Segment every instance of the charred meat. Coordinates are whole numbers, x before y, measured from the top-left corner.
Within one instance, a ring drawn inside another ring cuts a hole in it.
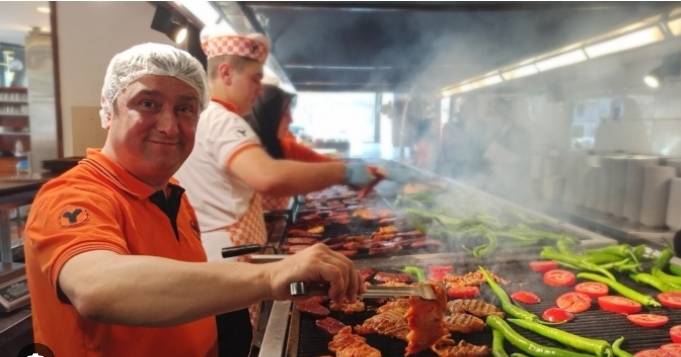
[[[360,325],[355,326],[355,331],[359,334],[364,335],[374,333],[394,337],[402,340],[406,340],[409,329],[405,315],[406,310],[396,309],[388,309],[367,319]]]
[[[347,326],[343,323],[331,317],[327,317],[325,318],[316,320],[315,323],[318,327],[326,332],[331,335],[335,335],[342,329]]]
[[[406,356],[415,354],[431,347],[437,341],[449,333],[443,320],[447,301],[444,289],[440,285],[430,284],[437,297],[435,300],[426,300],[419,297],[413,297],[409,298],[409,309],[405,315],[409,329],[407,340],[408,344],[405,351]]]
[[[374,281],[380,284],[393,283],[395,282],[409,284],[413,282],[411,275],[405,273],[397,272],[378,272],[373,276]]]
[[[381,355],[380,351],[367,344],[365,338],[352,333],[352,329],[348,326],[341,329],[333,338],[328,346],[329,350],[336,353],[336,357],[380,357]]]
[[[357,300],[357,301],[353,303],[347,302],[337,302],[332,300],[329,305],[330,311],[338,311],[342,312],[346,314],[350,314],[365,311],[365,304],[361,300]]]
[[[486,325],[483,320],[475,316],[464,313],[456,313],[445,316],[444,321],[445,325],[450,332],[465,333],[463,334],[482,331]]]
[[[295,304],[298,309],[303,312],[317,316],[324,317],[329,315],[330,311],[320,303],[323,301],[316,297],[307,299],[296,301]]]
[[[462,340],[457,344],[447,336],[439,340],[432,346],[431,350],[436,353],[440,357],[484,357],[489,355],[489,348],[486,346],[480,346],[468,343]]]
[[[468,313],[476,316],[482,318],[491,315],[503,316],[503,312],[495,306],[487,303],[482,300],[478,299],[456,299],[458,300],[449,301],[447,304],[447,309],[450,314],[463,313]]]

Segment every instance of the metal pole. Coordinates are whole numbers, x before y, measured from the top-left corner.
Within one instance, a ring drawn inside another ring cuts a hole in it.
[[[5,263],[11,263],[13,260],[11,246],[11,234],[10,230],[9,209],[0,209],[0,262]]]

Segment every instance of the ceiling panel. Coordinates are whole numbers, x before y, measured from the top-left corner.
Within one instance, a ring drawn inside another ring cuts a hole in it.
[[[538,3],[485,3],[379,2],[338,2],[330,3],[308,2],[239,2],[242,8],[255,23],[255,27],[263,29],[272,40],[274,54],[298,90],[323,90],[388,88],[402,90],[414,87],[436,88],[492,69],[596,35],[673,7],[670,3],[611,2]]]

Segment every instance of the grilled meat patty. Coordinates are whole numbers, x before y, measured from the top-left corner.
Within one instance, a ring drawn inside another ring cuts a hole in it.
[[[336,334],[328,345],[329,350],[336,353],[336,357],[380,357],[381,355],[380,351],[367,344],[365,338],[352,333],[352,329],[348,326],[343,328]]]
[[[479,332],[485,329],[485,324],[483,320],[475,316],[469,314],[463,313],[453,313],[455,314],[448,315],[444,317],[444,321],[445,325],[450,332],[466,333]]]
[[[432,351],[436,353],[440,357],[483,357],[488,356],[490,351],[488,346],[480,346],[472,344],[462,340],[457,344],[448,337],[444,337],[435,343],[431,348]]]
[[[476,316],[482,318],[491,315],[503,316],[503,312],[493,305],[487,303],[482,300],[478,299],[458,299],[447,302],[447,309],[450,314],[459,313],[468,313]]]

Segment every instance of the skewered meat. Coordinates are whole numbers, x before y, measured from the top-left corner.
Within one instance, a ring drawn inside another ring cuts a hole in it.
[[[343,243],[340,247],[344,250],[358,250],[359,246],[359,243],[355,241],[350,241],[352,242]]]
[[[486,282],[485,281],[484,277],[480,271],[473,271],[475,272],[470,272],[463,275],[457,275],[447,274],[444,278],[445,283],[449,286],[450,285],[463,286],[479,286]],[[508,281],[507,281],[492,273],[491,273],[494,279],[498,282],[502,284],[508,284]]]
[[[419,240],[414,242],[410,244],[410,247],[414,249],[420,249],[433,248],[437,249],[441,247],[443,244],[442,242],[437,240],[431,239],[422,239],[424,240]]]
[[[384,208],[383,208],[376,211],[376,216],[380,219],[390,218],[394,217],[394,213],[390,209]]]
[[[326,307],[322,306],[319,300],[315,299],[307,299],[301,300],[295,302],[296,307],[301,311],[307,313],[314,315],[323,317],[329,315],[330,311]]]
[[[460,313],[468,313],[482,318],[491,315],[503,316],[503,312],[493,305],[487,303],[482,300],[478,299],[457,299],[447,303],[447,309],[451,314]]]
[[[287,235],[291,237],[291,236],[300,237],[323,238],[321,234],[317,234],[311,233],[306,230],[298,228],[291,228],[287,230]]]
[[[358,251],[356,250],[337,250],[337,252],[347,257],[351,257],[357,254]]]
[[[449,315],[445,316],[444,321],[446,328],[451,332],[465,333],[478,332],[483,330],[485,326],[484,321],[479,318],[472,315],[467,314],[463,313],[456,313]]]
[[[312,227],[307,230],[309,233],[318,234],[323,234],[324,232],[324,226],[322,225],[318,225]]]
[[[411,230],[413,231],[398,232],[397,231],[396,236],[401,237],[422,237],[426,235],[422,232],[417,230]]]
[[[311,246],[312,245],[288,245],[283,247],[285,249],[287,253],[292,254],[294,254],[302,250]]]
[[[387,302],[387,303],[381,306],[377,309],[377,313],[381,313],[385,312],[389,310],[402,311],[404,315],[405,314],[409,308],[409,299],[403,298],[405,299],[399,299]]]
[[[351,219],[352,218],[348,217],[338,216],[340,217],[334,217],[325,219],[325,224],[330,225],[332,224],[347,225],[351,223]]]
[[[400,251],[402,247],[399,243],[395,242],[378,242],[370,244],[372,245],[369,248],[369,255],[393,253]]]
[[[352,214],[355,217],[357,217],[363,220],[371,221],[379,219],[377,215],[369,209],[365,208],[360,208],[355,210]]]
[[[434,284],[430,284],[437,298],[434,300],[426,300],[419,297],[413,297],[409,298],[410,307],[405,316],[410,330],[407,336],[408,345],[405,350],[405,356],[412,355],[429,348],[442,337],[448,334],[448,330],[445,326],[443,319],[447,301],[444,289],[440,285]]]
[[[468,343],[462,340],[457,344],[447,336],[445,336],[434,344],[430,349],[440,357],[484,357],[489,355],[489,348],[486,346],[480,346]]]
[[[375,273],[375,270],[371,268],[364,268],[359,270],[360,278],[361,278],[363,282],[365,282],[371,278]]]
[[[374,275],[374,280],[378,283],[384,283],[393,282],[406,283],[408,284],[413,282],[412,278],[409,274],[397,272],[379,272]]]
[[[332,300],[329,305],[330,311],[340,311],[346,314],[350,314],[358,312],[361,312],[365,310],[365,304],[361,300],[357,300],[357,301],[353,303],[347,302],[337,302]]]
[[[387,281],[389,282],[378,284],[377,284],[378,286],[387,287],[406,287],[411,285],[411,284],[395,281]]]
[[[329,350],[336,353],[336,357],[380,357],[381,355],[380,351],[367,344],[365,338],[352,333],[352,330],[348,325],[339,331],[328,345]]]
[[[327,317],[325,318],[316,320],[315,323],[318,327],[331,335],[335,335],[343,328],[347,326],[343,323],[331,317]]]
[[[289,237],[291,238],[287,238],[286,243],[289,245],[312,245],[319,242],[320,241],[316,238],[308,237]]]
[[[405,310],[399,309],[388,309],[380,313],[375,315],[365,320],[361,325],[355,326],[355,331],[361,335],[376,333],[397,338],[402,340],[406,340],[409,329],[405,315]]]
[[[382,226],[387,225],[392,225],[396,223],[397,219],[396,217],[391,217],[387,218],[383,218],[379,220],[378,224]]]
[[[398,232],[398,229],[393,225],[388,225],[379,227],[376,233],[379,234],[393,234]]]
[[[381,241],[389,241],[394,239],[397,237],[395,233],[383,233],[385,234],[377,233],[373,233],[371,236],[371,240],[374,241],[380,242]]]

